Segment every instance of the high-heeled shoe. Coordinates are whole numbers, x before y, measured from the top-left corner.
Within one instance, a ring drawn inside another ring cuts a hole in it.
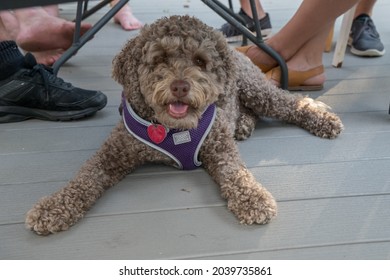
[[[315,67],[306,71],[296,71],[288,69],[288,90],[293,91],[312,91],[319,90],[323,89],[323,84],[306,85],[303,83],[309,79],[324,73],[324,69],[323,64],[319,66]],[[266,78],[269,80],[273,80],[278,83],[280,83],[281,75],[281,70],[279,66],[269,70],[266,74]]]

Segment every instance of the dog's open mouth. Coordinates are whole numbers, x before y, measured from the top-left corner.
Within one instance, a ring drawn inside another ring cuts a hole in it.
[[[175,118],[182,118],[186,116],[188,112],[189,105],[179,101],[175,101],[177,102],[170,103],[168,107],[168,111],[169,115]]]

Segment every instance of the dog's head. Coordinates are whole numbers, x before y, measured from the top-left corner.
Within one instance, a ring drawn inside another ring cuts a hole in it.
[[[224,94],[229,94],[228,90],[235,79],[235,69],[229,48],[222,34],[193,17],[187,16],[174,16],[167,18],[163,18],[150,25],[145,26],[137,37],[129,41],[113,61],[113,77],[123,86],[125,95],[136,111],[141,117],[153,119],[170,128],[187,129],[196,127],[199,119],[207,106],[223,98]]]

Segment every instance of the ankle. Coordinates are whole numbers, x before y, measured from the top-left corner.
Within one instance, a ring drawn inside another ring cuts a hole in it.
[[[322,59],[309,59],[306,57],[295,57],[295,56],[290,59],[291,60],[286,61],[287,67],[292,70],[297,71],[306,71],[323,65]]]
[[[271,66],[276,66],[277,64],[275,60],[263,51],[258,47],[254,45],[252,46],[254,47],[250,47],[247,52],[246,55],[251,59],[253,63],[258,64],[260,63],[263,64]]]
[[[253,15],[252,10],[249,6],[249,8],[243,8],[241,9],[246,15],[252,19],[253,19]],[[266,18],[266,13],[263,11],[257,11],[256,10],[257,14],[259,20],[264,18],[265,16]]]
[[[1,80],[5,79],[13,74],[23,67],[24,62],[24,58],[14,41],[2,41],[4,42],[0,42],[0,61],[2,61],[1,65],[0,66],[0,80]]]

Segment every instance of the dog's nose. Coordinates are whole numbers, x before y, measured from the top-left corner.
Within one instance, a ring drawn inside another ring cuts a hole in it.
[[[187,82],[183,80],[176,80],[171,83],[170,88],[173,95],[179,98],[182,97],[186,96],[189,93],[190,89],[190,84]]]

